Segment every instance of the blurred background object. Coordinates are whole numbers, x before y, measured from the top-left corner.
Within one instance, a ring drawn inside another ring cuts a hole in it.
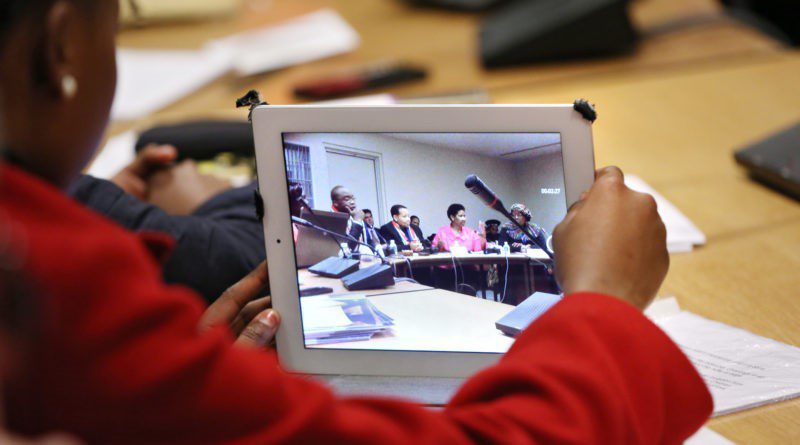
[[[517,2],[501,9],[484,20],[479,37],[482,61],[485,66],[492,67],[577,58],[583,58],[616,55],[632,50],[637,40],[637,35],[628,15],[628,0],[531,0]]]
[[[793,46],[800,46],[800,2],[793,0],[722,0],[722,2],[734,16],[752,25],[766,33]]]
[[[800,201],[800,123],[769,136],[765,139],[754,143],[736,152],[735,156],[736,162],[746,168],[751,178],[763,184]]]
[[[439,7],[442,8],[460,11],[470,11],[474,12],[487,10],[508,2],[508,0],[409,0],[410,3],[421,6]]]
[[[139,26],[148,24],[168,22],[193,21],[211,18],[218,18],[235,14],[241,6],[242,0],[120,0],[120,14],[122,25],[135,25]]]

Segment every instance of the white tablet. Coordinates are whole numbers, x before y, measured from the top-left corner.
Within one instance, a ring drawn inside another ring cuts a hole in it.
[[[284,368],[301,373],[449,377],[464,377],[496,361],[514,342],[494,324],[536,291],[546,291],[554,282],[547,274],[548,256],[541,247],[568,209],[593,182],[594,166],[591,124],[569,105],[337,106],[261,106],[252,113],[260,191],[265,205],[264,230],[273,304],[283,317],[277,337],[278,356]],[[346,228],[317,239],[335,245],[329,264],[298,268],[296,239],[315,223],[313,213],[301,208],[298,194],[313,211],[351,213]],[[530,241],[518,228],[465,187],[466,177],[476,174],[508,208],[527,209],[525,219],[540,243]],[[394,244],[399,255],[381,257]]]

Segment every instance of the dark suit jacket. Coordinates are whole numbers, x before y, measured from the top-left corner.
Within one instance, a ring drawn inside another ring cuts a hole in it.
[[[182,284],[192,288],[204,296],[208,302],[213,302],[229,287],[253,270],[266,257],[262,225],[256,214],[253,198],[255,184],[226,191],[210,199],[189,216],[172,216],[155,206],[141,201],[126,193],[111,182],[84,175],[70,186],[68,192],[74,199],[125,228],[135,232],[148,231],[162,232],[171,235],[176,241],[175,248],[163,266],[163,277],[169,283]]]
[[[410,247],[397,232],[394,228],[391,222],[381,226],[380,233],[385,239],[388,244],[393,239],[399,250],[410,250]],[[410,227],[415,233],[420,242],[423,242],[425,239],[420,228],[416,226],[411,225]]]
[[[367,228],[365,223],[364,241],[374,247],[380,244],[386,244],[387,242],[380,232],[380,228],[374,227],[374,226]]]

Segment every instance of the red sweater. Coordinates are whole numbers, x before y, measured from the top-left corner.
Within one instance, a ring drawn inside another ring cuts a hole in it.
[[[203,309],[200,299],[185,288],[164,285],[160,278],[160,267],[145,242],[65,198],[59,191],[20,170],[5,166],[0,171],[0,208],[11,223],[18,251],[22,253],[24,277],[44,297],[41,309],[43,332],[33,341],[33,355],[24,377],[7,387],[6,402],[9,427],[24,432],[66,431],[98,444],[255,443],[446,444],[471,443],[679,443],[701,426],[711,412],[711,399],[702,379],[674,343],[635,308],[612,297],[588,293],[571,295],[534,323],[517,341],[500,362],[470,379],[444,410],[434,411],[404,401],[374,398],[337,398],[325,386],[282,372],[273,353],[232,347],[232,337],[223,327],[200,335],[196,326]]]

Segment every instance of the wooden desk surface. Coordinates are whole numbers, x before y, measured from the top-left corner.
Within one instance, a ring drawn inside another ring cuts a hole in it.
[[[688,254],[672,255],[670,272],[660,293],[676,296],[682,307],[698,314],[800,347],[800,299],[800,204],[754,183],[734,164],[733,153],[736,149],[800,120],[800,54],[787,53],[770,57],[756,64],[723,64],[714,69],[698,72],[689,68],[675,71],[668,76],[648,76],[625,82],[578,82],[542,92],[519,90],[514,94],[495,94],[501,102],[541,102],[562,101],[579,91],[598,104],[600,117],[594,127],[597,165],[615,164],[642,177],[679,208],[708,235],[708,244]],[[743,443],[787,443],[800,441],[800,399],[712,419],[709,426],[732,440]]]
[[[660,73],[680,67],[704,67],[725,60],[753,61],[781,51],[776,42],[745,26],[724,17],[718,2],[711,0],[652,0],[632,4],[632,18],[645,36],[633,54],[615,58],[486,70],[479,64],[477,36],[481,16],[424,8],[416,8],[401,0],[358,2],[346,0],[270,0],[266,8],[211,22],[126,30],[119,35],[119,45],[141,48],[199,48],[209,39],[273,23],[324,7],[334,7],[362,36],[362,45],[354,52],[244,80],[229,76],[137,123],[115,123],[111,133],[118,133],[136,124],[143,127],[156,120],[207,117],[211,112],[244,118],[244,113],[233,110],[233,101],[252,87],[258,89],[271,104],[284,104],[298,102],[291,94],[291,86],[298,81],[342,67],[388,59],[395,59],[417,63],[429,68],[430,74],[425,81],[384,90],[401,95],[415,95],[471,88],[487,88],[492,92],[502,90],[510,94],[522,87],[528,90],[546,88],[580,79],[613,79]],[[692,26],[692,22],[707,22],[706,26]]]
[[[272,103],[293,103],[288,87],[297,80],[339,66],[394,57],[430,66],[431,76],[422,83],[388,90],[398,94],[424,94],[469,87],[487,87],[495,103],[538,103],[571,102],[577,97],[587,97],[597,104],[600,116],[594,127],[597,165],[615,164],[645,179],[693,220],[708,236],[708,244],[692,253],[673,255],[662,295],[675,295],[684,309],[800,347],[800,299],[800,204],[751,182],[733,163],[733,150],[800,119],[800,54],[780,48],[776,43],[750,29],[730,21],[713,17],[719,8],[713,0],[652,0],[632,4],[634,19],[650,35],[633,55],[607,60],[538,65],[489,71],[479,68],[475,39],[478,17],[433,10],[417,10],[400,1],[363,2],[274,0],[266,11],[212,23],[125,31],[120,38],[121,45],[144,47],[199,47],[206,39],[280,20],[324,6],[333,6],[360,32],[364,43],[356,52],[246,80],[227,77],[141,122],[112,125],[111,133],[165,119],[180,119],[217,114],[244,116],[230,109],[234,98],[249,88],[259,88]],[[711,427],[737,443],[799,443],[800,439],[800,399],[768,406],[710,420]],[[710,19],[705,27],[689,27],[670,33],[661,32],[695,14]]]

